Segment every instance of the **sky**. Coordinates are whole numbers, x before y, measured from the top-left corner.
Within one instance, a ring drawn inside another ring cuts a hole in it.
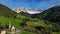
[[[0,3],[10,8],[11,9],[23,7],[28,8],[34,8],[39,9],[37,8],[44,10],[45,10],[54,6],[58,4],[60,4],[60,0],[0,0]]]

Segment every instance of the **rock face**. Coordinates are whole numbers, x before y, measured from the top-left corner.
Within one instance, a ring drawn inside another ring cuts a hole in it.
[[[19,13],[22,12],[26,12],[26,9],[22,7],[23,8],[17,8],[16,7],[15,12]]]
[[[43,12],[41,11],[33,8],[31,9],[21,8],[17,8],[16,7],[15,12],[20,13],[21,12],[25,12],[31,14],[37,14]]]
[[[36,16],[37,15],[43,11],[39,9],[30,8],[32,9],[27,9],[23,7],[21,8],[15,8],[17,9],[13,10],[19,14],[29,17],[31,17],[35,18]]]

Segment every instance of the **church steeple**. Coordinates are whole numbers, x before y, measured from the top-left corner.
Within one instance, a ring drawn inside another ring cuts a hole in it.
[[[9,21],[9,31],[11,31],[11,23]]]

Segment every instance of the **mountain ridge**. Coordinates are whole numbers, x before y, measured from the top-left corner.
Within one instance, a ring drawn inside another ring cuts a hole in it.
[[[1,4],[0,5],[0,16],[11,17],[17,16],[15,15],[18,14],[9,8]]]
[[[39,18],[43,18],[41,19],[48,20],[54,22],[60,22],[60,6],[55,6],[51,8],[44,11],[38,15],[36,16]]]
[[[18,13],[23,12],[25,12],[31,14],[37,14],[42,12],[42,10],[38,9],[40,10],[38,10],[34,8],[29,9],[23,8],[16,8],[14,11]]]

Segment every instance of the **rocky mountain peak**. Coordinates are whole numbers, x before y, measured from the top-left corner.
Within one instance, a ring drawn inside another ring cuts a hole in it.
[[[15,12],[20,13],[21,12],[25,12],[31,14],[35,14],[43,12],[34,8],[28,9],[27,9],[23,7],[21,8],[17,8],[16,7]]]

